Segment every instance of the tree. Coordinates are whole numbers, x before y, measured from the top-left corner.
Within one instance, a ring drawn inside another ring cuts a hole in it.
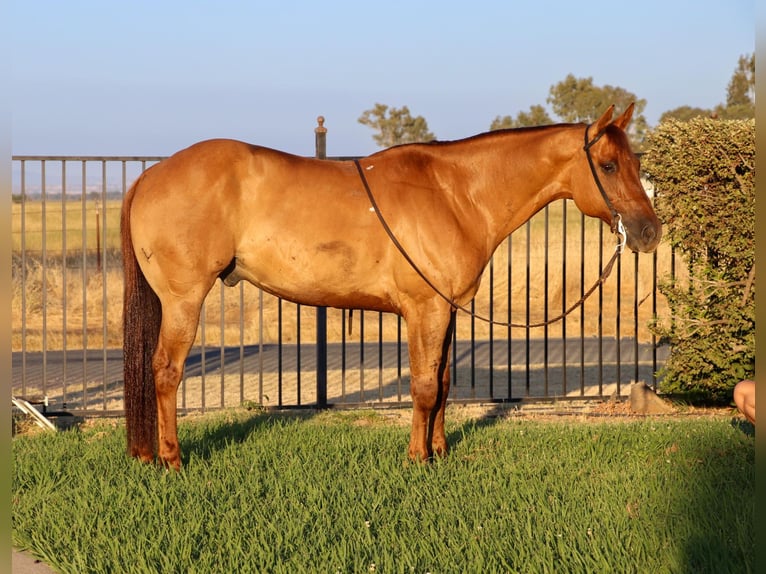
[[[710,109],[706,109],[685,105],[665,112],[660,116],[659,123],[661,123],[673,119],[684,122],[699,117],[707,118],[713,116],[714,112]]]
[[[755,262],[756,252],[755,120],[717,121],[710,118],[697,118],[686,122],[668,121],[658,126],[647,138],[648,149],[642,160],[642,167],[658,191],[655,201],[656,214],[663,222],[663,240],[669,243],[688,272],[684,278],[674,275],[660,279],[659,288],[668,301],[668,313],[652,321],[650,328],[661,340],[668,343],[671,351],[663,370],[663,391],[702,391],[730,402],[735,382],[752,376],[755,366]]]
[[[374,108],[366,111],[358,118],[358,122],[378,131],[372,136],[377,145],[384,148],[400,144],[431,141],[436,138],[428,129],[427,121],[421,116],[412,117],[407,106],[399,108],[390,108],[385,104],[376,103]]]
[[[529,112],[520,111],[515,120],[510,116],[496,117],[490,126],[490,130],[496,130],[510,128],[528,127],[552,124],[553,122],[544,106],[538,105],[531,105]]]
[[[748,56],[740,56],[737,67],[734,72],[727,89],[727,96],[725,105],[721,104],[715,110],[717,116],[722,119],[746,119],[753,118],[755,114],[755,53]]]
[[[664,112],[660,118],[659,124],[671,119],[682,121],[688,121],[697,117],[710,117],[729,120],[738,119],[750,119],[755,117],[755,53],[748,56],[744,55],[739,58],[738,63],[727,88],[726,102],[718,104],[715,108],[711,110],[688,106],[683,106]]]
[[[571,123],[582,122],[590,123],[598,119],[611,104],[616,104],[616,113],[620,113],[632,103],[636,103],[632,121],[628,129],[628,135],[634,147],[640,149],[643,142],[648,125],[643,113],[647,100],[637,98],[636,95],[620,87],[608,85],[601,87],[594,85],[592,77],[584,78],[577,78],[570,73],[564,80],[551,87],[547,101],[552,107],[555,114],[560,117],[562,121]]]

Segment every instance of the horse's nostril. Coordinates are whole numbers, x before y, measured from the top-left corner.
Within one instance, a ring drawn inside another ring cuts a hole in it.
[[[641,235],[644,242],[648,244],[652,243],[655,239],[656,235],[656,231],[653,225],[646,225],[642,230]]]

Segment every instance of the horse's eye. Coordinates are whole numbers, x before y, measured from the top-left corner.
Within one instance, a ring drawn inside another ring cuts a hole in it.
[[[602,169],[606,174],[612,174],[616,172],[617,168],[616,164],[613,162],[607,162],[601,165]]]

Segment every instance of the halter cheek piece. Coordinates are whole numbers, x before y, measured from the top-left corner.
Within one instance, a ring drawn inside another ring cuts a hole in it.
[[[627,234],[622,221],[621,215],[617,212],[605,191],[600,179],[591,154],[589,149],[605,135],[606,128],[597,133],[595,137],[588,142],[588,132],[591,125],[589,124],[585,130],[584,149],[592,175],[599,191],[607,206],[610,211],[612,219],[611,222],[611,231],[620,237],[620,242],[617,246],[618,253],[622,253],[626,244]]]

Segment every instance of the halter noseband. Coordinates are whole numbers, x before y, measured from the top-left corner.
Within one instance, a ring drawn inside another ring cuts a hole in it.
[[[588,142],[588,131],[592,124],[588,124],[585,129],[584,142],[584,148],[591,172],[598,188],[611,214],[611,231],[620,235],[620,242],[617,247],[618,251],[622,252],[626,243],[627,235],[624,225],[623,226],[621,215],[617,212],[605,191],[599,177],[591,154],[589,149],[605,135],[606,127],[597,133],[595,137]]]

